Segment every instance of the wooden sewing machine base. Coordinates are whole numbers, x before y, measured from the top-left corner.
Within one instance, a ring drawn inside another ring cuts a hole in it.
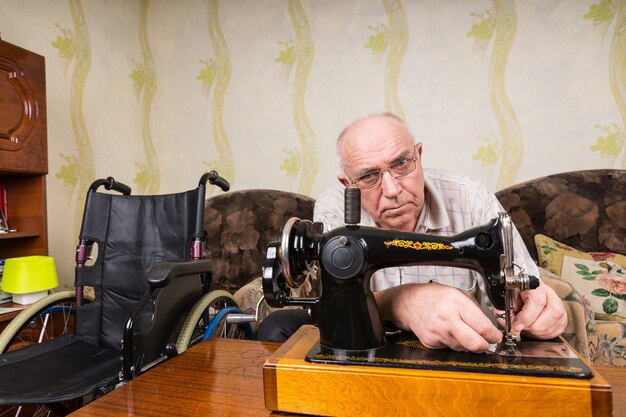
[[[536,417],[540,415],[557,416],[587,416],[612,417],[612,396],[610,384],[590,367],[593,376],[589,379],[457,371],[380,366],[315,363],[305,360],[310,351],[317,346],[319,339],[319,330],[312,326],[303,326],[268,359],[263,367],[265,404],[268,409],[283,412],[333,416],[351,416],[418,415],[423,417],[434,416],[487,416]]]

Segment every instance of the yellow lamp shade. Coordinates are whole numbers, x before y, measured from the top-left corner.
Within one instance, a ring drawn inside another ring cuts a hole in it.
[[[27,257],[10,258],[6,259],[2,279],[2,290],[13,294],[13,301],[22,304],[26,304],[31,303],[46,295],[48,290],[59,285],[54,260],[52,257],[44,256],[25,256]],[[19,296],[25,294],[32,294],[32,296]]]

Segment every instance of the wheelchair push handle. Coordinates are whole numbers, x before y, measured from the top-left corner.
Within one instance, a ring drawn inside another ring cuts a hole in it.
[[[116,191],[124,195],[130,195],[132,191],[130,187],[118,181],[115,181],[113,177],[108,177],[105,179],[100,179],[93,182],[90,187],[90,191],[96,191],[100,186],[104,186],[105,190],[111,190]]]
[[[222,177],[214,170],[213,170],[203,175],[200,181],[200,185],[204,185],[207,181],[211,184],[220,187],[224,192],[229,191],[230,185],[228,181]]]
[[[192,250],[192,259],[202,259],[204,252],[203,243],[206,239],[206,233],[204,230],[204,210],[206,185],[207,181],[211,184],[219,186],[224,192],[228,191],[230,189],[230,185],[228,181],[220,176],[215,170],[203,174],[199,182],[199,193],[200,191],[196,212],[196,228],[194,236],[194,240]]]

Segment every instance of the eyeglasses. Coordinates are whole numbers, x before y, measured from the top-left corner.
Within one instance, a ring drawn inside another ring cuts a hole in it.
[[[374,170],[365,173],[353,180],[351,179],[353,185],[355,185],[360,189],[370,189],[376,187],[381,183],[384,171],[388,172],[395,178],[399,178],[407,175],[416,170],[417,153],[411,158],[404,158],[397,161],[390,165],[386,169],[380,170]]]

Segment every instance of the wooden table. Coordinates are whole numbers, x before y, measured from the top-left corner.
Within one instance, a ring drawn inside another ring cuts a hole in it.
[[[209,339],[184,353],[162,364],[125,385],[71,414],[72,417],[99,416],[107,417],[130,416],[170,417],[178,415],[193,416],[263,416],[286,415],[272,413],[265,409],[264,402],[262,367],[266,358],[278,348],[280,344],[228,339]],[[626,417],[626,369],[598,367],[598,372],[608,380],[612,386],[615,417]]]
[[[230,416],[253,417],[273,415],[264,407],[262,367],[266,358],[278,348],[280,344],[230,339],[209,339],[178,356],[156,367],[127,384],[74,412],[70,416],[101,416],[105,417],[130,416],[170,417],[175,416]]]

